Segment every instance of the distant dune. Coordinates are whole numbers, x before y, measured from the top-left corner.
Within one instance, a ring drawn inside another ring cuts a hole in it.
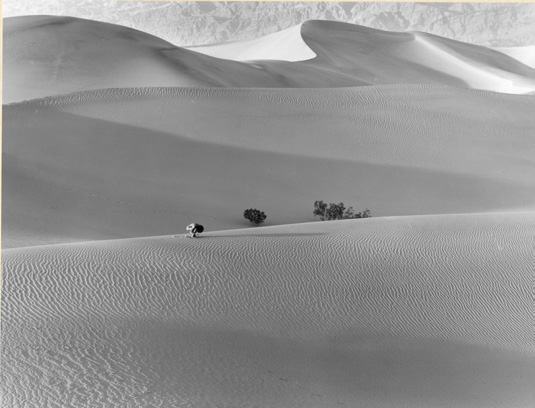
[[[509,93],[529,93],[535,91],[535,70],[500,52],[484,47],[471,45],[422,33],[393,33],[350,24],[325,21],[307,21],[299,29],[292,29],[244,44],[235,43],[224,45],[218,52],[216,46],[203,49],[217,58],[181,48],[146,33],[117,25],[69,17],[45,16],[26,16],[4,19],[4,62],[3,102],[8,103],[77,91],[106,88],[127,87],[182,86],[299,88],[340,87],[380,84],[440,84]],[[251,59],[259,61],[246,62],[233,61],[229,59]],[[305,61],[290,62],[315,56]]]
[[[530,46],[508,47],[496,47],[495,49],[518,60],[519,61],[532,68],[535,68],[535,44]]]
[[[504,58],[503,54],[488,48],[464,43],[428,34],[415,32],[398,33],[379,30],[351,24],[329,21],[309,21],[302,24],[300,32],[294,28],[253,40],[202,47],[194,47],[190,49],[210,55],[239,61],[256,59],[267,60],[283,59],[289,61],[303,60],[312,53],[315,57],[296,65],[309,68],[314,67],[335,76],[354,79],[367,84],[387,84],[406,83],[410,84],[435,83],[508,93],[527,93],[535,90],[535,71],[530,67],[523,65],[525,60],[519,51],[514,55],[515,59]],[[271,65],[270,61],[260,65],[268,70]],[[305,52],[303,43],[309,46],[309,51]]]
[[[4,106],[3,177],[3,247],[177,233],[192,221],[202,222],[210,230],[245,227],[242,210],[258,207],[268,213],[267,225],[312,221],[313,201],[342,202],[362,211],[367,206],[375,216],[445,213],[534,210],[535,198],[533,140],[535,98],[434,86],[401,86],[397,85],[316,90],[258,90],[215,88],[153,88],[92,91]]]
[[[533,234],[535,213],[409,217],[316,223],[207,233],[198,239],[162,237],[3,250],[2,303],[2,359],[1,382],[3,406],[222,406],[331,407],[363,405],[369,407],[426,407],[446,404],[450,407],[529,407],[532,402],[532,322]]]
[[[295,26],[272,34],[249,40],[228,42],[187,48],[194,51],[219,58],[228,59],[239,61],[256,60],[270,60],[299,61],[308,60],[317,56],[314,53],[301,37],[301,24]]]
[[[258,70],[240,63],[218,60],[178,47],[151,35],[125,27],[83,19],[53,16],[12,17],[4,20],[4,63],[3,102],[6,103],[84,90],[114,87],[167,86],[271,86],[269,77]]]

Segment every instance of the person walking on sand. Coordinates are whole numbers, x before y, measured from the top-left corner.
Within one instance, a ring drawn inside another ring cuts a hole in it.
[[[196,238],[198,233],[199,234],[202,233],[204,231],[204,227],[201,225],[197,223],[192,223],[186,227],[186,230],[189,231],[189,236],[188,234],[184,235],[187,237]]]

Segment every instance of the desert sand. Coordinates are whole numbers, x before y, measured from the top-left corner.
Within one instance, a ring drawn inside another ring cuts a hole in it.
[[[535,68],[535,46],[525,46],[521,47],[495,47],[496,50],[512,57],[523,63],[528,66]]]
[[[246,227],[242,212],[247,208],[260,208],[267,213],[270,225],[312,221],[313,201],[342,202],[362,211],[367,206],[375,216],[534,210],[535,194],[533,139],[535,96],[517,96],[439,86],[392,85],[333,89],[295,89],[171,88],[116,89],[72,94],[5,106],[3,155],[4,167],[4,248],[8,247],[176,233],[199,216],[209,230]]]
[[[74,18],[51,16],[27,16],[4,19],[4,65],[3,103],[8,103],[77,91],[119,87],[188,86],[298,88],[339,87],[390,84],[438,84],[517,94],[525,94],[535,91],[535,70],[516,59],[492,49],[416,32],[394,33],[351,24],[328,21],[309,21],[285,32],[238,44],[225,45],[219,52],[215,46],[195,48],[197,52],[177,46],[141,31],[106,23]],[[208,53],[219,57],[201,54],[205,48]],[[254,61],[241,61],[243,57]]]
[[[4,250],[3,327],[2,380],[5,406],[236,406],[305,407],[378,406],[530,407],[532,401],[533,346],[532,337],[532,246],[534,214],[505,214],[399,217],[313,223],[204,233],[200,239],[175,238],[167,236]]]
[[[341,23],[314,21],[255,40],[184,49],[137,30],[74,18],[40,16],[5,19],[2,179],[2,263],[0,403],[7,407],[480,407],[531,407],[533,402],[533,237],[535,233],[535,95],[535,77],[528,50],[495,50],[416,32],[394,33]],[[313,222],[313,201],[340,202],[373,212],[371,219]],[[262,208],[268,216],[265,226],[252,228],[241,215],[246,208]],[[208,229],[199,239],[183,238],[184,227],[195,220]]]

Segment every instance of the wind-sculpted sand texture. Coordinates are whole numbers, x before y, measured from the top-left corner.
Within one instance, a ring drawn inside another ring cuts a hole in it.
[[[362,406],[375,407],[531,407],[534,350],[532,334],[534,213],[426,216],[326,222],[207,233],[196,239],[159,237],[3,250],[2,337],[2,406],[40,407],[217,406],[316,407]]]
[[[527,94],[535,91],[535,70],[519,61],[493,49],[468,44],[422,33],[394,33],[351,24],[328,21],[308,21],[295,28],[244,44],[227,44],[217,51],[218,47],[196,48],[197,52],[205,49],[217,58],[182,48],[144,32],[117,25],[70,17],[48,16],[24,16],[9,18],[4,21],[3,102],[8,103],[78,91],[120,87],[177,86],[300,88],[321,88],[391,84],[439,84],[509,93]],[[240,62],[244,58],[260,59],[258,61]]]
[[[370,207],[373,216],[532,210],[535,201],[534,170],[535,97],[510,95],[435,86],[397,85],[353,88],[296,90],[201,88],[169,88],[113,89],[78,93],[5,106],[3,118],[3,248],[10,247],[112,238],[122,238],[176,233],[195,219],[211,230],[245,227],[242,210],[258,207],[268,214],[267,225],[312,221],[313,201],[343,202],[359,211]]]

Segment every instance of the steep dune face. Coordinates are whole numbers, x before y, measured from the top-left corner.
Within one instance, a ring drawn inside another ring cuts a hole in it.
[[[513,93],[527,93],[535,89],[535,71],[521,63],[498,52],[487,48],[468,44],[422,33],[397,33],[378,30],[350,24],[322,21],[313,21],[302,24],[302,38],[318,56],[311,63],[324,69],[333,69],[367,82],[375,84],[410,83],[438,83],[477,89]]]
[[[499,215],[465,215],[391,218],[319,223],[207,233],[197,240],[165,237],[24,248],[3,251],[2,302],[2,365],[0,387],[4,406],[88,406],[206,406],[335,407],[359,404],[370,407],[428,406],[443,403],[451,407],[528,407],[532,402],[532,240],[535,223],[534,213]]]
[[[535,46],[521,46],[517,47],[495,47],[494,49],[516,59],[526,65],[532,68],[535,68]]]
[[[272,90],[169,88],[130,89],[84,92],[4,107],[3,176],[3,247],[97,239],[129,237],[177,233],[192,221],[199,221],[212,231],[246,226],[242,213],[246,208],[260,208],[268,214],[268,225],[312,221],[312,204],[319,199],[352,205],[357,209],[371,208],[373,216],[500,211],[532,209],[535,201],[533,141],[535,97],[506,95],[441,87],[381,86],[323,90]]]
[[[303,24],[301,29],[293,29],[251,42],[229,44],[219,47],[207,47],[206,52],[222,58],[216,58],[175,46],[154,36],[121,26],[67,17],[33,16],[6,19],[4,23],[4,67],[3,102],[7,103],[83,90],[122,87],[177,86],[301,88],[342,87],[376,84],[440,84],[510,93],[528,93],[535,90],[535,70],[504,54],[493,50],[421,34],[387,32],[344,23],[313,21]],[[259,60],[250,62],[231,61],[232,57],[238,60],[248,59]]]
[[[340,81],[354,80],[356,84],[441,84],[507,93],[529,93],[535,90],[535,71],[524,62],[488,48],[464,43],[422,33],[400,33],[378,30],[351,24],[329,21],[309,21],[302,24],[299,32],[294,28],[253,40],[202,47],[191,47],[192,50],[210,55],[239,61],[248,60],[269,60],[265,62],[257,61],[257,65],[269,70],[275,64],[270,60],[300,61],[292,66],[302,70],[314,68],[323,73],[328,72]],[[331,86],[344,86],[341,82]]]
[[[307,44],[303,41],[300,33],[302,24],[268,35],[249,40],[228,42],[224,43],[193,47],[187,47],[188,49],[219,58],[229,59],[237,61],[258,60],[270,60],[299,61],[311,59],[316,56]]]
[[[158,38],[139,31],[120,26],[93,21],[66,17],[43,16],[9,18],[4,21],[4,64],[3,103],[7,103],[82,90],[116,87],[169,86],[213,86],[270,87],[283,86],[284,82],[257,68],[231,61],[219,60],[175,46]]]
[[[66,17],[44,16],[9,18],[4,21],[4,68],[3,101],[5,103],[82,90],[120,86],[188,85],[199,85],[204,83],[191,74],[177,69],[170,64],[163,51],[176,48],[173,45],[148,34],[114,25]]]

